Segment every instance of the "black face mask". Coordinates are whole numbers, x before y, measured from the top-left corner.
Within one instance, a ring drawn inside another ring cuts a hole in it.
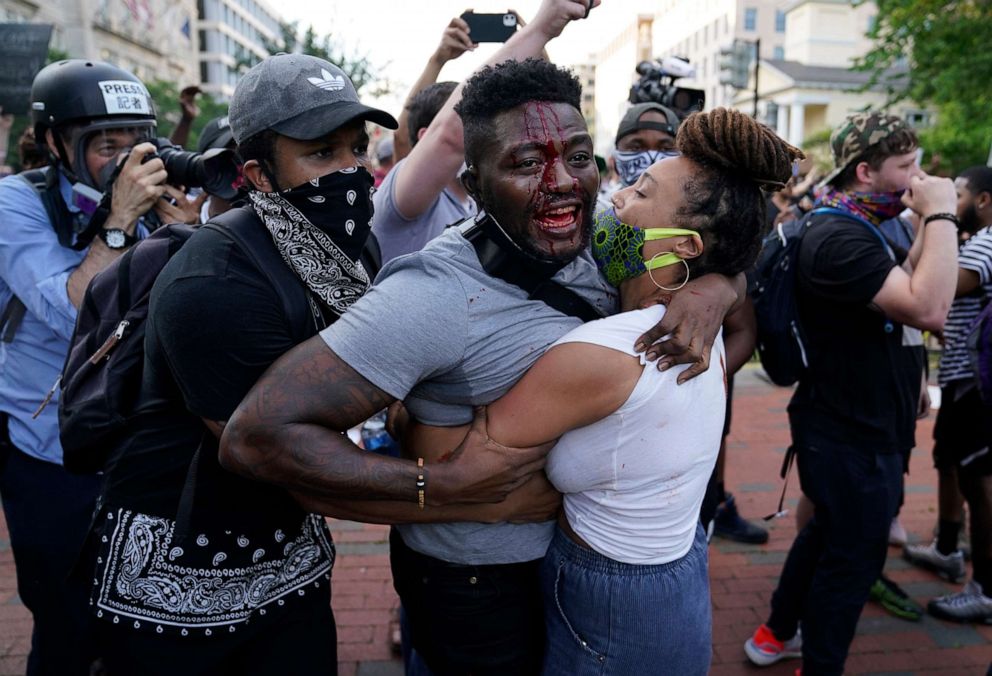
[[[370,278],[359,260],[371,232],[373,179],[366,169],[356,166],[319,177],[287,190],[269,193],[253,190],[248,194],[254,209],[269,230],[281,255],[317,298],[339,316],[369,288]]]

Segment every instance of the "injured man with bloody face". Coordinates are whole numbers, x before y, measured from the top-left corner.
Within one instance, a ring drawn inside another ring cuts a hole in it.
[[[420,251],[386,264],[372,288],[331,328],[283,357],[250,393],[228,425],[221,454],[230,469],[296,489],[297,500],[313,511],[362,520],[399,524],[390,541],[394,580],[410,623],[414,647],[436,673],[538,673],[545,654],[545,621],[539,569],[556,529],[557,496],[544,476],[545,453],[538,450],[506,501],[518,503],[514,518],[493,519],[483,508],[453,519],[446,501],[451,463],[471,463],[471,452],[461,440],[481,434],[489,448],[503,448],[508,459],[516,452],[485,431],[485,406],[504,396],[550,346],[585,322],[613,315],[620,309],[620,293],[600,272],[589,247],[598,177],[589,134],[579,109],[581,89],[574,75],[547,62],[529,59],[485,68],[467,82],[458,110],[464,127],[467,168],[462,180],[481,208],[479,216],[449,230]],[[658,307],[639,335],[630,334],[625,349],[654,356],[691,345],[705,357],[677,375],[680,382],[706,371],[700,379],[722,378],[719,367],[706,372],[711,345],[727,310],[737,302],[736,280],[700,269],[688,283],[692,293],[645,293],[646,302],[669,301],[667,312]],[[343,467],[360,452],[341,432],[397,401],[402,401],[413,423],[403,441],[414,470],[396,502],[337,497]],[[279,469],[303,454],[308,461],[306,476]],[[606,396],[604,391],[573,391],[559,403]],[[494,473],[503,469],[495,452],[485,456]],[[668,334],[676,341],[652,345],[654,337]],[[667,368],[675,359],[666,353],[660,363]],[[698,244],[699,237],[681,236],[679,241]]]

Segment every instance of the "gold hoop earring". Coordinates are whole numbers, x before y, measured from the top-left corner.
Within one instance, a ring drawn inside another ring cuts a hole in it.
[[[684,258],[679,261],[685,266],[686,272],[685,278],[677,287],[666,287],[662,285],[655,280],[651,268],[647,269],[650,279],[659,289],[670,292],[675,292],[683,288],[688,283],[690,275],[690,270],[687,262]],[[652,261],[659,256],[670,252],[660,252],[651,258]]]

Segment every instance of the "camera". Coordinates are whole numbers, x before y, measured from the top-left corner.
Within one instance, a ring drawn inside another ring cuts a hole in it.
[[[149,140],[156,148],[156,153],[146,156],[145,161],[154,157],[161,159],[165,167],[170,184],[187,188],[201,188],[206,192],[227,200],[233,200],[237,195],[238,191],[236,187],[240,177],[240,164],[234,151],[226,148],[215,148],[202,153],[188,151],[171,143],[168,139],[159,137]]]
[[[671,109],[682,120],[692,113],[703,109],[705,102],[705,92],[701,90],[675,86],[675,81],[682,77],[691,77],[695,75],[695,69],[686,58],[679,57],[667,57],[653,61],[642,61],[636,66],[636,71],[641,77],[630,89],[629,101],[633,104],[651,102],[658,103]]]
[[[191,152],[175,145],[165,137],[147,139],[157,150],[145,156],[143,162],[156,158],[162,159],[169,184],[185,189],[201,188],[208,193],[230,201],[237,197],[241,174],[239,161],[234,151],[226,148],[211,149],[204,153]],[[116,163],[112,162],[106,165],[100,179],[100,184],[110,190],[126,160],[126,156]]]

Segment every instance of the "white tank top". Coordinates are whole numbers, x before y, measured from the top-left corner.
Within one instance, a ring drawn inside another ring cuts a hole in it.
[[[639,357],[644,370],[629,398],[617,411],[596,423],[565,433],[551,451],[546,469],[549,479],[564,496],[564,511],[573,530],[596,551],[616,561],[644,565],[662,564],[683,557],[691,548],[705,489],[719,452],[727,394],[724,344],[720,333],[713,347],[708,371],[680,386],[675,379],[687,366],[678,366],[661,373],[632,349],[636,339],[664,317],[665,307],[660,305],[648,309],[627,312],[579,326],[554,344],[580,342],[598,345]]]

